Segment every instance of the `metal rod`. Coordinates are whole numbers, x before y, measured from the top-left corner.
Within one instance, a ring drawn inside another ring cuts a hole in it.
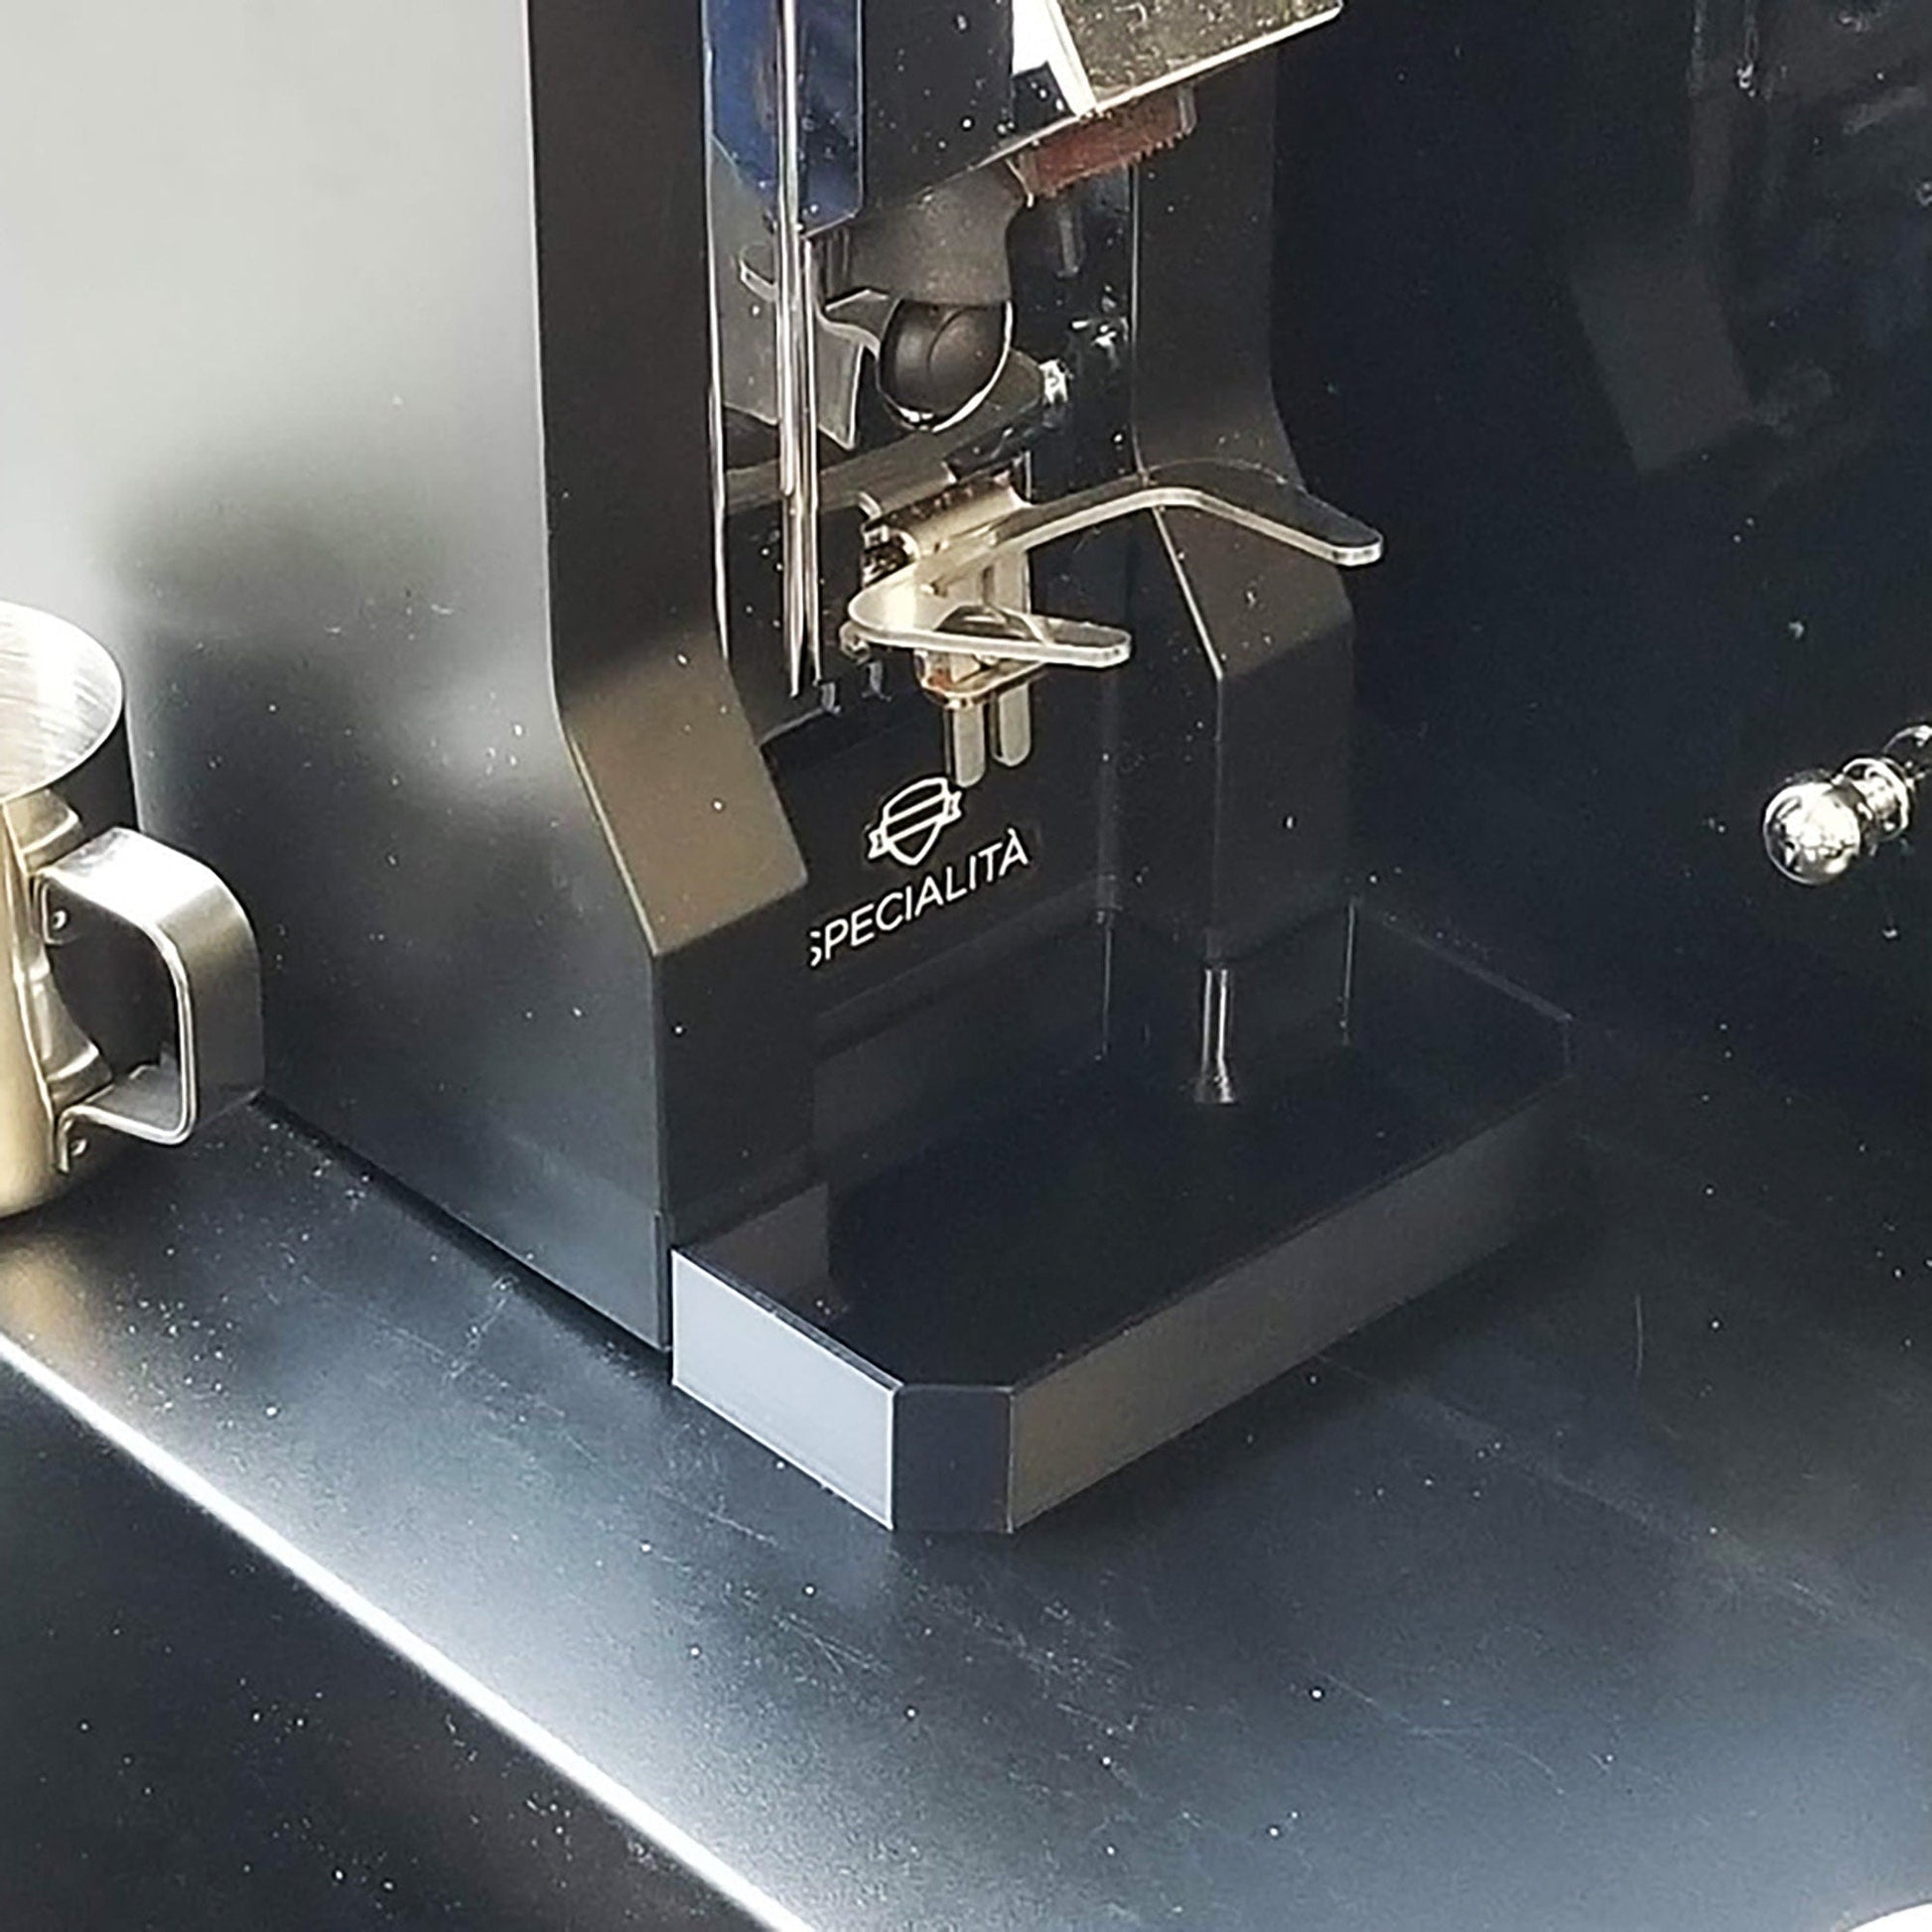
[[[821,676],[815,348],[816,295],[805,206],[803,123],[806,109],[799,0],[778,0],[776,140],[778,169],[775,250],[778,342],[776,360],[780,490],[783,506],[783,623],[792,696]]]

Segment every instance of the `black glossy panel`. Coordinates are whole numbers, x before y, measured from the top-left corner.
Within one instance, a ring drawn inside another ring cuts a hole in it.
[[[1932,904],[1924,860],[1893,852],[1832,890],[1804,893],[1774,875],[1760,851],[1760,813],[1786,775],[1877,748],[1901,725],[1931,715],[1932,296],[1923,184],[1932,177],[1932,7],[1768,0],[1749,5],[1561,0],[1531,9],[1364,0],[1285,62],[1275,317],[1282,392],[1310,472],[1388,532],[1387,562],[1355,580],[1363,698],[1401,737],[1388,818],[1514,901],[1549,940],[1610,950],[1676,1012],[1695,1001],[1811,1080],[1903,1088],[1929,1099]]]
[[[1242,1106],[1205,1105],[1110,1060],[865,1184],[836,1207],[825,1332],[901,1381],[1022,1383],[1222,1274],[1453,1147],[1562,1077],[1562,1024],[1483,980],[1464,985],[1456,965],[1364,917],[1353,950],[1367,1024],[1357,1049],[1334,1051]]]

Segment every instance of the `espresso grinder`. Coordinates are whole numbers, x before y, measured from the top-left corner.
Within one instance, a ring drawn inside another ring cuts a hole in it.
[[[0,182],[0,219],[28,257],[8,341],[30,376],[0,407],[0,442],[50,459],[0,487],[0,558],[11,594],[74,615],[128,658],[149,820],[230,878],[262,932],[272,1089],[286,1105],[651,1344],[668,1348],[676,1384],[884,1523],[1011,1529],[1511,1239],[1548,1206],[1565,1043],[1559,1017],[1377,914],[1349,887],[1350,572],[1376,563],[1377,532],[1310,491],[1283,433],[1270,381],[1275,304],[1320,301],[1275,253],[1275,69],[1333,0],[301,0],[232,33],[216,0],[142,11],[76,0],[24,26],[65,164]],[[85,290],[54,272],[80,235],[95,269]]]

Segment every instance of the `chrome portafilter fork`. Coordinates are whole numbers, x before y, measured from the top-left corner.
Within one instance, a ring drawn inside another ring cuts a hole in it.
[[[1835,774],[1817,769],[1793,776],[1769,801],[1763,819],[1763,840],[1769,859],[1786,878],[1807,888],[1832,884],[1884,847],[1905,838],[1913,828],[1921,786],[1932,771],[1932,724],[1921,723],[1897,733],[1878,755],[1856,758]]]
[[[954,783],[967,790],[984,778],[989,754],[1006,765],[1024,762],[1033,749],[1029,685],[1049,666],[1092,671],[1116,668],[1131,657],[1134,639],[1125,628],[1041,613],[1032,607],[1029,559],[1046,546],[1149,511],[1190,510],[1342,569],[1372,564],[1383,554],[1380,533],[1309,493],[1298,482],[1253,465],[1209,459],[1137,472],[1056,499],[1035,503],[1021,497],[1010,476],[951,494],[890,520],[894,567],[873,576],[850,600],[841,639],[851,651],[886,649],[913,654],[921,687],[948,715],[948,765]]]

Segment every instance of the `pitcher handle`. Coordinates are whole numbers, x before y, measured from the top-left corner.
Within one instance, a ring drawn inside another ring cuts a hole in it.
[[[63,1173],[71,1167],[80,1135],[91,1126],[159,1145],[180,1145],[203,1123],[250,1100],[264,1077],[259,961],[252,929],[240,904],[221,879],[200,862],[133,830],[115,827],[36,874],[43,933],[54,947],[72,937],[76,912],[98,913],[138,933],[159,957],[171,985],[174,1011],[173,1038],[154,1061],[122,1074],[103,1089],[64,1109],[57,1123],[57,1154]]]

